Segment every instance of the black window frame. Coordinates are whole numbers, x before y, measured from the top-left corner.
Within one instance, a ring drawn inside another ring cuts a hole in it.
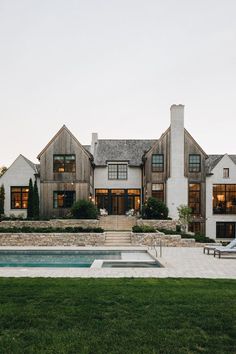
[[[66,209],[71,208],[74,203],[76,199],[76,192],[74,191],[53,191],[53,209]],[[58,194],[63,194],[64,196],[63,202],[63,206],[58,206],[58,198],[57,200]],[[68,194],[69,196],[70,194],[74,196],[72,198],[68,198]],[[69,204],[67,199],[71,200],[71,204],[70,202]],[[67,198],[66,196],[67,194]]]
[[[160,201],[164,202],[165,200],[165,187],[164,183],[153,183],[152,186],[152,197]],[[155,185],[162,185],[162,189],[158,190],[153,189],[154,184]]]
[[[223,177],[224,179],[228,179],[229,177],[229,168],[223,168]],[[226,171],[226,175],[225,173]]]
[[[152,172],[156,172],[160,173],[164,172],[164,154],[152,154]],[[155,162],[154,160],[156,157],[161,158],[161,161],[157,161]]]
[[[122,164],[109,163],[108,166],[108,180],[127,180],[128,178],[128,165],[126,164],[120,163]],[[125,168],[123,171],[122,169],[125,167]]]
[[[74,154],[54,154],[53,157],[53,172],[56,173],[75,173],[76,171],[76,155]],[[55,164],[56,166],[55,159],[57,157],[62,157],[63,159],[63,163],[64,171],[59,171],[57,170]],[[72,171],[67,168],[69,164],[66,162],[66,158],[68,158],[69,157],[74,157],[73,162],[74,160],[74,162],[73,166]]]
[[[192,210],[192,215],[196,215],[200,216],[201,214],[201,183],[190,182],[188,186],[188,205]],[[192,184],[193,185],[195,185],[199,186],[199,189],[191,189]],[[199,195],[198,196],[197,200],[194,200],[194,201],[190,198],[194,198],[195,195]],[[194,204],[197,207],[193,207]],[[195,211],[196,210],[198,211]]]
[[[212,196],[213,196],[212,204],[213,214],[228,214],[235,215],[236,213],[236,185],[235,183],[231,184],[229,183],[227,184],[222,183],[218,184],[213,184]],[[222,196],[222,200],[219,200],[219,196]],[[231,203],[230,207],[227,203]],[[218,202],[217,199],[217,194],[218,196]]]
[[[10,187],[11,197],[11,210],[27,210],[28,208],[28,197],[27,200],[27,207],[22,207],[24,201],[23,196],[24,192],[25,193],[29,194],[29,186],[12,186]],[[20,200],[19,198],[20,206],[19,208],[14,207],[13,204],[13,193],[21,194],[20,195]],[[20,192],[13,192],[15,191],[11,190],[15,188],[20,189]],[[28,189],[28,191],[26,192],[23,191],[23,189]]]
[[[234,222],[216,222],[216,238],[219,239],[229,239],[233,238],[234,239],[236,235],[235,233],[236,229],[236,223]],[[233,228],[233,233],[232,237],[227,235],[227,229],[231,224]]]
[[[192,173],[197,173],[201,172],[201,155],[199,154],[189,154],[189,172]],[[199,161],[197,162],[193,162],[192,163],[191,158],[195,158],[198,157],[199,159]]]

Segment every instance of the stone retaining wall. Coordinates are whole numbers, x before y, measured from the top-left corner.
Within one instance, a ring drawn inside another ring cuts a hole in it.
[[[105,233],[64,233],[66,234],[58,233],[17,233],[13,234],[5,233],[0,234],[0,246],[103,246],[105,242]]]
[[[155,245],[159,246],[161,241],[163,247],[196,247],[197,245],[195,241],[195,239],[182,239],[180,235],[166,235],[162,233],[132,233],[131,237],[131,241],[132,245],[154,246]]]
[[[177,220],[155,220],[141,219],[137,219],[137,225],[140,226],[146,225],[155,227],[161,229],[166,229],[174,231],[176,231],[176,226],[180,224],[179,223]]]
[[[99,227],[99,220],[95,219],[52,219],[54,220],[44,221],[33,221],[23,220],[1,221],[0,224],[0,228],[4,228],[15,227],[19,228],[24,227],[32,227],[36,228],[45,227],[58,227],[62,228],[71,227]]]

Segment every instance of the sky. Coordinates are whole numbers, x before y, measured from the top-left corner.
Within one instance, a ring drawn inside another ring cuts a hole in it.
[[[0,165],[9,166],[20,153],[36,163],[38,154],[64,123],[82,144],[90,144],[92,132],[98,132],[99,138],[118,139],[157,139],[170,126],[170,104],[185,104],[185,127],[208,154],[236,153],[236,23],[235,19],[236,7],[236,0],[34,0],[0,0]]]

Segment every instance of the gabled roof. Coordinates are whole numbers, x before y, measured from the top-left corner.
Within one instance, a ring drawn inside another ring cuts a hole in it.
[[[140,166],[142,163],[142,157],[146,151],[148,151],[151,147],[157,140],[115,140],[99,139],[95,149],[94,156],[94,161],[95,165],[100,166],[105,166],[107,163],[107,161],[128,161],[130,166]]]
[[[225,155],[229,156],[235,165],[236,165],[236,155],[218,154],[214,154],[216,155],[208,155],[208,158],[206,160],[206,171],[209,175],[212,171]]]
[[[206,153],[196,141],[189,132],[185,129],[184,128],[185,133],[194,143],[206,158],[208,158],[208,155]]]
[[[30,165],[35,172],[36,173],[38,173],[37,166],[36,164],[31,161],[21,154],[19,156],[23,157],[26,162]]]
[[[146,150],[144,155],[143,153],[143,156],[148,154],[151,150],[155,149],[155,148],[160,141],[169,133],[170,129],[170,126],[161,136],[158,140],[153,140],[154,142],[152,146],[150,146],[150,147],[147,151]]]
[[[39,154],[37,157],[40,161],[40,158],[42,155],[48,148],[56,139],[62,132],[64,129],[73,139],[82,149],[88,156],[90,159],[92,156],[88,150],[82,145],[81,144],[77,139],[65,125],[62,126],[62,127],[54,136],[45,147]]]

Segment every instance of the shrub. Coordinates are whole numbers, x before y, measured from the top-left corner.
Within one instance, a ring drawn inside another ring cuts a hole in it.
[[[155,233],[156,231],[156,229],[152,226],[144,225],[140,226],[136,225],[137,226],[133,226],[132,231],[135,233]]]
[[[167,207],[163,202],[156,199],[157,198],[150,197],[145,205],[143,206],[142,211],[142,217],[145,219],[167,219],[168,217],[168,213],[169,211]]]
[[[4,211],[5,197],[5,191],[4,186],[3,184],[0,188],[0,219],[2,214],[3,215],[4,215]]]
[[[76,202],[75,202],[71,209],[71,212],[74,217],[74,218],[81,219],[96,219],[98,216],[98,211],[96,207],[91,201],[84,200],[80,200]]]
[[[98,227],[89,227],[85,228],[81,227],[68,227],[64,228],[56,227],[38,227],[25,226],[21,227],[10,227],[6,228],[0,227],[0,233],[103,233],[104,231],[102,228]]]
[[[215,243],[215,240],[205,236],[205,235],[198,234],[192,235],[177,231],[170,230],[166,229],[159,229],[157,230],[165,234],[170,235],[181,235],[182,239],[187,238],[195,239],[196,242],[205,243]]]

